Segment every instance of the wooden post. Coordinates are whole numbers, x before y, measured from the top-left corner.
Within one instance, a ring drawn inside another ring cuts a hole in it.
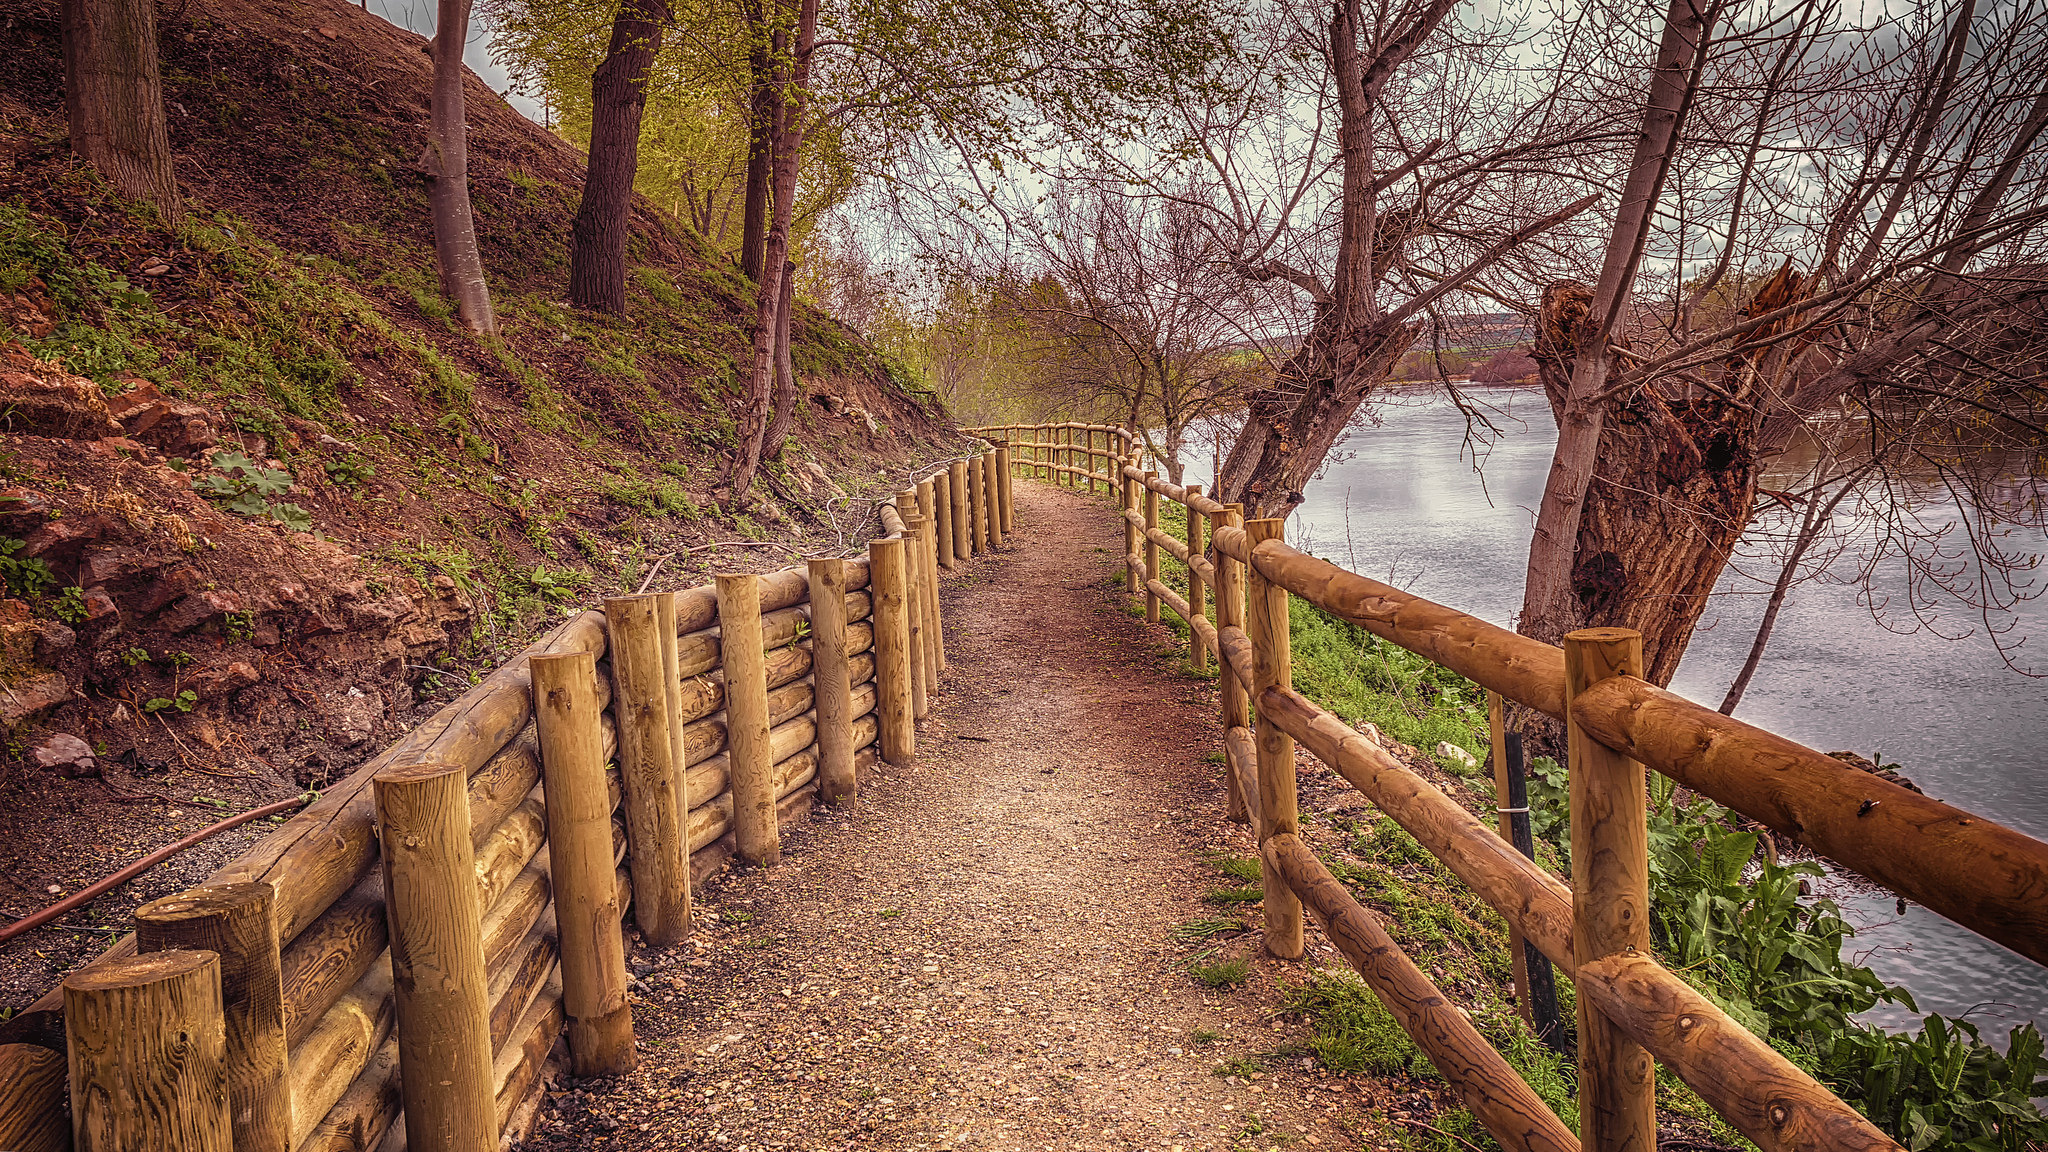
[[[1491,752],[1494,767],[1498,831],[1502,839],[1512,842],[1513,824],[1509,806],[1510,785],[1507,761],[1503,702],[1498,693],[1488,690],[1486,694]],[[1512,971],[1520,1014],[1533,1033],[1535,1027],[1523,934],[1511,924],[1509,930]]]
[[[1616,676],[1642,676],[1641,634],[1630,629],[1600,628],[1571,632],[1564,637],[1565,677],[1573,879],[1573,956],[1580,966],[1621,952],[1650,952],[1645,768],[1601,744],[1569,717],[1572,700],[1593,685]],[[1645,1152],[1656,1147],[1654,1064],[1649,1054],[1582,996],[1578,1003],[1580,1134],[1587,1152]]]
[[[62,982],[74,1152],[229,1152],[233,1149],[218,957],[210,951],[171,951],[106,960],[74,972]]]
[[[983,476],[980,455],[967,460],[970,540],[973,553],[978,555],[987,551],[987,533]]]
[[[905,603],[912,713],[914,720],[923,720],[928,714],[928,699],[931,683],[926,654],[926,642],[923,607],[924,585],[920,562],[923,525],[915,513],[915,493],[898,493],[897,504],[903,520]]]
[[[594,654],[580,652],[530,657],[530,664],[538,742],[541,754],[551,883],[573,1075],[581,1077],[620,1075],[638,1066],[621,927],[622,911],[614,863],[613,829]]]
[[[808,561],[813,662],[814,708],[816,712],[820,795],[829,802],[850,799],[856,791],[850,710],[850,671],[847,657],[844,560],[837,558],[819,558]]]
[[[402,1099],[410,1148],[417,1152],[495,1152],[498,1143],[489,992],[481,930],[482,909],[476,881],[465,770],[456,764],[428,763],[387,767],[373,778],[385,884]],[[658,653],[647,636],[655,670],[659,668]],[[651,627],[652,603],[644,604]]]
[[[1012,491],[1012,460],[1009,447],[1005,445],[997,449],[997,488],[999,515],[997,520],[1005,537],[1014,531],[1014,505]]]
[[[928,481],[933,497],[932,515],[935,523],[937,546],[937,564],[944,570],[950,571],[955,567],[953,536],[953,522],[951,506],[951,470],[940,470]]]
[[[1126,594],[1136,594],[1142,587],[1134,557],[1138,555],[1139,528],[1129,518],[1137,509],[1136,481],[1124,474],[1121,478],[1121,500],[1124,522],[1124,538],[1126,561]]]
[[[1216,621],[1219,635],[1225,627],[1244,629],[1246,621],[1244,598],[1244,573],[1242,563],[1217,549]],[[1228,661],[1219,661],[1221,672],[1222,723],[1226,734],[1234,728],[1249,729],[1251,725],[1248,688],[1238,680]],[[1227,819],[1240,824],[1249,822],[1249,809],[1235,773],[1226,767],[1228,798]],[[1215,515],[1213,527],[1243,527],[1243,508],[1242,504],[1230,504],[1224,512]]]
[[[1253,699],[1269,688],[1291,689],[1291,638],[1289,620],[1289,594],[1285,588],[1268,580],[1251,564],[1248,573],[1247,633],[1253,643],[1256,682]],[[1299,835],[1293,739],[1261,711],[1256,727],[1260,821],[1258,831],[1260,845],[1277,834]],[[1300,959],[1304,951],[1302,906],[1298,897],[1261,853],[1266,948],[1274,957]],[[1253,547],[1266,540],[1283,538],[1284,520],[1259,518],[1244,525],[1248,544]]]
[[[758,577],[750,573],[715,574],[721,636],[721,658],[726,694],[726,723],[735,846],[741,856],[757,865],[770,866],[780,860],[779,829],[776,817],[777,785],[771,741]]]
[[[949,466],[949,485],[953,548],[956,561],[963,563],[971,558],[970,510],[972,502],[968,482],[968,468],[965,460],[955,460]]]
[[[691,805],[687,787],[687,773],[682,770],[686,757],[683,728],[679,661],[676,594],[672,592],[652,593],[656,610],[657,632],[660,641],[663,675],[662,681],[666,697],[671,741],[671,762],[676,768],[678,810],[687,813]],[[684,923],[690,923],[689,898],[687,890],[684,899]]]
[[[918,513],[926,520],[924,540],[921,545],[920,560],[925,579],[925,599],[928,659],[932,675],[931,691],[936,692],[938,673],[944,670],[946,663],[942,621],[939,606],[938,556],[944,553],[937,536],[944,522],[937,514],[935,478],[928,478],[917,485]]]
[[[876,659],[877,703],[882,758],[889,763],[900,766],[911,764],[916,750],[910,684],[909,637],[905,611],[905,543],[901,538],[870,541],[870,586]]]
[[[1201,494],[1201,485],[1187,485],[1184,503],[1186,526],[1186,538],[1191,560],[1200,558],[1204,549],[1203,538],[1204,517],[1193,506],[1193,500]],[[1192,617],[1208,619],[1206,584],[1191,562],[1188,577],[1188,601]],[[1209,653],[1200,633],[1190,620],[1190,663],[1195,672],[1207,672]]]
[[[1159,561],[1160,548],[1150,534],[1159,528],[1159,493],[1148,484],[1157,478],[1157,472],[1149,470],[1144,473],[1147,483],[1143,492],[1146,535],[1143,545],[1145,578],[1148,584],[1145,596],[1145,621],[1156,624],[1160,622],[1160,599],[1149,587],[1149,581],[1162,579]]]
[[[1004,535],[1001,510],[1001,472],[999,452],[991,452],[982,456],[985,480],[984,488],[985,516],[991,549],[1000,550],[1004,545]]]
[[[292,1152],[292,1120],[278,932],[274,916],[272,887],[259,883],[237,883],[196,889],[146,904],[134,913],[138,951],[145,954],[170,951],[213,952],[218,958],[220,993],[225,1020],[225,1053],[230,1123],[237,1152]]]
[[[680,762],[674,757],[673,716],[668,710],[667,675],[661,647],[659,608],[654,597],[645,595],[606,599],[605,606],[619,760],[623,786],[636,923],[649,942],[663,947],[681,940],[689,931],[687,819]]]

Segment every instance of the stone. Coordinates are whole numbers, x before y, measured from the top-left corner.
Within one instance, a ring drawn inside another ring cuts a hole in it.
[[[1381,730],[1374,723],[1367,721],[1360,721],[1354,729],[1375,745],[1385,748],[1388,743]]]
[[[72,778],[99,776],[100,768],[92,747],[79,737],[62,733],[52,733],[36,743],[31,750],[31,757],[42,767]]]
[[[27,536],[22,551],[23,555],[39,558],[55,566],[69,567],[76,564],[85,547],[115,530],[114,525],[102,515],[80,515],[48,521]]]
[[[11,728],[25,723],[70,700],[73,694],[68,681],[61,673],[40,669],[31,669],[27,673],[0,685],[0,727]]]
[[[1479,762],[1467,751],[1446,741],[1438,744],[1434,750],[1437,758],[1459,769],[1470,770],[1478,767]]]
[[[383,715],[382,697],[366,695],[360,688],[352,686],[344,692],[328,695],[329,710],[324,720],[330,742],[342,748],[354,748],[370,740],[375,734]]]
[[[237,660],[203,670],[185,678],[185,684],[202,700],[219,698],[257,683],[261,676],[251,663]]]
[[[0,351],[0,410],[9,413],[11,428],[15,433],[62,439],[94,440],[123,434],[123,428],[114,420],[99,386],[92,380],[70,374],[60,366],[35,359],[17,347]]]
[[[217,446],[219,439],[213,414],[202,406],[162,396],[153,384],[144,382],[110,402],[110,410],[130,438],[173,456],[196,457]]]
[[[240,611],[241,604],[238,598],[229,593],[216,591],[199,591],[184,596],[170,605],[154,623],[158,626],[174,633],[190,632],[229,613]]]

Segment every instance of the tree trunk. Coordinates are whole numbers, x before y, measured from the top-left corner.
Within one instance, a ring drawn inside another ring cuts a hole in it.
[[[572,229],[568,297],[578,307],[615,314],[625,311],[626,254],[630,231],[631,198],[637,171],[637,148],[647,96],[646,79],[659,48],[668,13],[662,0],[624,0],[614,21],[606,58],[592,75],[592,121],[587,173],[581,201]]]
[[[167,225],[183,219],[163,105],[153,0],[63,0],[62,15],[66,105],[72,150],[93,166],[124,196],[153,203]]]
[[[794,373],[791,337],[795,272],[797,267],[793,261],[784,261],[774,335],[774,384],[772,394],[772,415],[762,439],[762,458],[779,458],[786,437],[794,419],[798,391]]]
[[[1607,403],[1602,397],[1608,383],[1609,346],[1623,315],[1664,185],[1680,141],[1684,117],[1698,83],[1698,69],[1707,40],[1703,10],[1692,0],[1671,0],[1645,106],[1641,128],[1608,243],[1599,285],[1586,301],[1572,344],[1590,351],[1576,358],[1561,403],[1552,394],[1560,432],[1530,545],[1519,631],[1552,644],[1585,623],[1577,611],[1575,561],[1580,525],[1600,450]]]
[[[442,292],[455,302],[460,319],[473,333],[494,334],[497,329],[478,245],[467,180],[466,125],[463,54],[470,11],[468,0],[439,0],[436,34],[430,43],[435,68],[429,140],[420,165],[432,179],[430,205]]]
[[[745,181],[743,223],[740,251],[741,270],[748,278],[760,284],[765,266],[765,248],[775,127],[780,105],[773,74],[773,66],[765,12],[755,7],[755,45],[750,56],[751,88],[749,127],[749,155]]]
[[[1284,517],[1303,499],[1302,493],[1330,451],[1343,438],[1358,409],[1411,345],[1416,335],[1413,326],[1378,322],[1342,331],[1336,308],[1323,308],[1306,341],[1283,365],[1275,385],[1256,392],[1247,404],[1247,421],[1221,467],[1219,502],[1244,502],[1247,518]]]
[[[773,399],[776,336],[801,145],[804,134],[809,57],[814,42],[818,0],[801,0],[794,52],[788,55],[784,73],[772,89],[779,111],[772,124],[773,181],[772,220],[765,240],[762,273],[758,282],[755,332],[748,392],[737,421],[737,445],[725,477],[728,487],[728,500],[735,508],[744,506],[764,450]]]

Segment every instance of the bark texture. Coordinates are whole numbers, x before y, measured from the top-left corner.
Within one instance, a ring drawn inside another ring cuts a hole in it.
[[[439,0],[436,34],[430,44],[435,67],[429,140],[420,165],[431,178],[430,207],[434,230],[437,262],[442,290],[456,305],[459,318],[474,333],[495,334],[497,327],[482,263],[467,182],[465,70],[462,60],[470,12],[469,0]]]
[[[773,363],[774,379],[771,401],[771,417],[762,438],[762,455],[766,458],[778,457],[794,418],[798,390],[794,372],[791,338],[795,271],[797,267],[793,261],[784,261],[774,333]]]
[[[153,0],[63,0],[62,25],[65,65],[65,99],[72,150],[95,167],[122,195],[152,203],[168,224],[183,218],[163,107]]]
[[[646,82],[669,16],[664,0],[625,0],[615,17],[605,60],[592,75],[592,127],[585,187],[572,230],[569,279],[569,300],[579,307],[616,314],[625,310],[626,249],[630,235],[631,200],[637,171],[637,149],[647,96]]]

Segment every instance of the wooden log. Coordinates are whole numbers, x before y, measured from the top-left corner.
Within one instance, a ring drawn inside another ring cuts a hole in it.
[[[368,1152],[380,1148],[399,1112],[398,1052],[395,1038],[386,1041],[364,1069],[298,1148],[297,1152]]]
[[[1510,1152],[1579,1152],[1580,1142],[1462,1013],[1399,948],[1371,912],[1358,904],[1297,836],[1288,832],[1266,840],[1261,855],[1276,877],[1312,907],[1331,940],[1365,980],[1402,1027],[1487,1130]]]
[[[1590,687],[1573,699],[1572,718],[1593,738],[1657,769],[1681,784],[1739,812],[1894,891],[2041,964],[2048,963],[2048,844],[1968,811],[1900,787],[1820,753],[1632,677],[1617,677]]]
[[[493,1054],[503,1052],[517,1021],[543,986],[559,980],[560,930],[551,905],[536,921],[525,937],[491,967],[491,1034]],[[607,903],[621,910],[630,898],[630,876],[625,876],[622,884],[618,872],[613,875],[615,894]]]
[[[493,759],[532,719],[528,658],[537,653],[605,650],[604,617],[595,611],[573,617],[338,784],[257,844],[252,850],[208,879],[207,883],[263,882],[273,887],[280,940],[291,940],[371,870],[377,855],[374,839],[375,807],[370,784],[376,772],[388,766],[425,760],[459,764],[472,773]]]
[[[1187,538],[1182,559],[1189,567],[1187,603],[1191,611],[1186,617],[1191,626],[1190,664],[1197,673],[1206,673],[1213,633],[1205,640],[1201,624],[1207,622],[1208,613],[1206,589],[1203,576],[1195,565],[1203,553],[1204,518],[1191,506],[1185,512]],[[1199,485],[1190,485],[1187,490],[1191,498],[1200,496]]]
[[[1219,658],[1224,665],[1221,681],[1222,725],[1226,731],[1250,728],[1249,690],[1255,681],[1249,637],[1244,633],[1245,617],[1244,599],[1245,569],[1242,562],[1219,551],[1217,557],[1216,610]],[[1226,819],[1243,824],[1251,821],[1247,800],[1254,794],[1238,790],[1239,777],[1231,775]],[[1212,518],[1212,535],[1224,528],[1240,529],[1243,523],[1242,506],[1234,504]]]
[[[1643,765],[1599,743],[1577,723],[1566,720],[1573,866],[1573,956],[1576,968],[1616,953],[1650,950],[1645,771]],[[1654,1065],[1648,1052],[1585,998],[1578,999],[1580,1132],[1590,1152],[1617,1152],[1654,1148],[1656,1138]],[[1589,686],[1615,676],[1640,676],[1643,668],[1640,633],[1626,629],[1587,629],[1566,634],[1564,646],[1566,703]]]
[[[953,536],[951,469],[940,469],[930,480],[933,501],[932,514],[935,523],[937,547],[937,562],[940,568],[948,572],[952,571],[956,566]]]
[[[986,505],[984,491],[984,473],[979,455],[966,460],[969,501],[969,539],[974,554],[978,555],[987,551]]]
[[[968,468],[965,460],[955,460],[949,464],[949,490],[951,497],[952,529],[955,563],[966,563],[971,557],[972,548],[971,519],[972,495],[968,480]]]
[[[1151,528],[1146,530],[1147,539],[1159,549],[1184,563],[1190,559],[1188,545],[1161,528]]]
[[[995,453],[988,452],[979,457],[983,478],[983,517],[990,550],[999,550],[1005,545],[1000,520],[1000,480]]]
[[[311,1028],[303,1043],[294,1049],[290,1083],[293,1122],[292,1148],[299,1148],[317,1131],[359,1078],[372,1065],[375,1056],[389,1038],[394,1014],[392,977],[388,952],[380,952],[361,979]],[[389,1070],[396,1074],[395,1060]]]
[[[759,640],[760,620],[756,582],[751,574],[717,574],[727,700],[726,717],[730,776],[735,808],[734,831],[740,855],[758,866],[770,866],[781,860],[779,837],[773,816],[773,792],[769,713],[763,655]]]
[[[42,1046],[24,1043],[0,1045],[0,1148],[15,1152],[68,1152],[71,1146],[69,1126],[61,1103],[66,1095],[66,1055]]]
[[[1145,583],[1149,598],[1172,609],[1176,616],[1190,625],[1191,634],[1193,633],[1192,612],[1187,601],[1162,580],[1155,578],[1148,578]]]
[[[1261,700],[1269,690],[1291,691],[1291,649],[1288,592],[1253,569],[1250,574],[1247,609],[1248,633],[1253,643],[1255,687]],[[1299,832],[1293,740],[1262,708],[1256,722],[1258,777],[1258,837],[1261,845],[1277,835],[1293,835]],[[1301,958],[1304,948],[1301,902],[1269,863],[1262,865],[1265,948],[1274,956],[1287,959]],[[1246,524],[1246,533],[1255,541],[1280,537],[1284,522],[1277,519],[1259,519]]]
[[[572,1067],[577,1076],[615,1076],[637,1066],[618,894],[613,857],[612,812],[607,791],[594,662],[587,653],[534,659],[532,673],[545,781],[547,832]],[[687,811],[686,786],[680,801]]]
[[[939,594],[938,557],[944,553],[938,537],[942,521],[937,519],[936,488],[942,472],[921,482],[917,487],[918,513],[926,519],[926,535],[921,556],[922,568],[925,574],[927,615],[926,623],[928,631],[935,688],[937,673],[944,671],[946,660]]]
[[[875,540],[870,543],[870,566],[875,595],[875,625],[882,755],[887,762],[900,766],[911,764],[915,753],[914,723],[911,710],[909,636],[904,599],[904,544],[902,540]]]
[[[1263,575],[1334,615],[1357,624],[1380,637],[1422,655],[1508,697],[1550,715],[1563,716],[1563,652],[1553,647],[1306,555],[1276,539],[1259,543],[1251,561]],[[1227,547],[1228,530],[1216,534],[1219,547]],[[1244,536],[1233,537],[1242,549]]]
[[[225,1048],[226,1037],[217,958],[211,951],[169,951],[125,958],[73,973],[62,982],[73,1146],[79,1152],[136,1152],[146,1149],[174,1152],[231,1152],[232,1142]]]
[[[675,761],[667,692],[663,681],[667,671],[659,635],[657,609],[652,597],[632,596],[605,600],[605,614],[609,631],[614,715],[616,720],[634,886],[633,908],[637,924],[649,943],[664,947],[684,938],[689,932],[687,862],[682,840],[684,818],[682,765]]]
[[[238,1152],[292,1152],[292,1119],[279,951],[272,892],[267,884],[243,883],[194,889],[145,904],[134,913],[138,946],[142,954],[176,951],[209,952],[216,954],[224,1018],[229,1114],[233,1143]]]
[[[809,560],[809,573],[813,589],[812,638],[814,695],[818,729],[820,793],[829,801],[842,801],[855,795],[850,705],[851,685],[846,647],[846,626],[842,595],[844,562],[836,557]]]
[[[1578,994],[1676,1073],[1733,1126],[1765,1152],[1902,1152],[1899,1146],[1854,1109],[1647,955],[1620,953],[1581,966],[1575,975]]]
[[[1144,493],[1144,529],[1143,552],[1146,581],[1145,620],[1150,623],[1160,623],[1161,596],[1150,587],[1161,573],[1159,562],[1159,544],[1155,536],[1159,529],[1159,494],[1148,485]],[[1156,473],[1148,472],[1144,475],[1148,482],[1156,477]]]
[[[1010,449],[1006,446],[999,446],[996,451],[997,499],[999,513],[997,520],[1002,534],[1006,537],[1014,531],[1015,518],[1012,494],[1012,462]]]
[[[565,1000],[559,982],[551,982],[534,999],[513,1029],[512,1040],[494,1062],[493,1126],[492,1133],[494,1145],[510,1125],[519,1107],[538,1086],[547,1057],[562,1032],[565,1015]]]
[[[1257,752],[1256,735],[1249,727],[1233,726],[1224,731],[1227,782],[1233,799],[1243,798],[1239,801],[1246,811],[1240,821],[1256,823],[1257,787]]]
[[[671,742],[671,763],[680,765],[683,753],[681,712],[682,696],[678,643],[676,595],[672,592],[653,593],[656,610],[657,632],[660,642],[663,669],[662,684],[667,696],[667,712]],[[680,804],[684,810],[688,807],[687,797],[681,797]]]
[[[802,605],[808,598],[807,578],[804,569],[792,567],[764,574],[759,577],[762,611],[765,616]],[[677,632],[684,635],[712,628],[717,618],[716,584],[703,584],[676,593]],[[867,585],[866,562],[855,560],[848,564],[848,588],[853,591]]]
[[[1141,587],[1141,579],[1138,541],[1143,522],[1141,517],[1137,518],[1137,491],[1135,483],[1130,477],[1124,476],[1121,486],[1121,513],[1124,520],[1124,550],[1126,558],[1126,577],[1125,588],[1127,595],[1136,595]]]
[[[1301,742],[1360,791],[1541,949],[1569,971],[1572,967],[1572,890],[1499,837],[1457,802],[1374,743],[1294,691],[1269,690],[1258,697],[1259,713]]]
[[[913,720],[923,720],[928,714],[930,693],[932,686],[927,654],[923,603],[925,586],[921,565],[923,526],[915,514],[915,497],[913,492],[900,492],[897,496],[899,510],[908,505],[904,513],[905,618],[908,638],[909,672]]]

